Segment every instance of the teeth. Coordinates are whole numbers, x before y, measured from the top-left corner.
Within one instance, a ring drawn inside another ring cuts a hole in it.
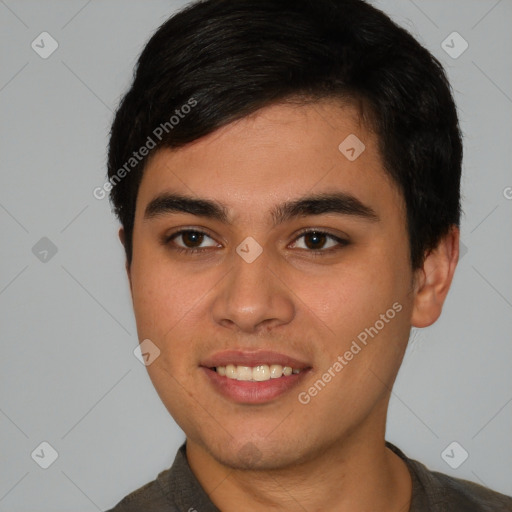
[[[225,367],[225,376],[229,378],[236,379],[237,377],[237,367],[231,364],[230,364]]]
[[[300,373],[301,369],[294,369],[288,366],[282,366],[277,364],[267,365],[260,365],[253,367],[229,364],[226,366],[218,366],[215,369],[219,375],[232,379],[243,381],[255,381],[259,382]]]
[[[252,369],[252,379],[256,381],[265,381],[270,379],[271,378],[270,374],[270,370],[268,366],[269,365],[259,365],[261,366],[257,366]]]
[[[269,369],[270,371],[270,377],[273,378],[278,378],[282,376],[283,368],[281,365],[271,365]]]
[[[252,379],[253,372],[251,367],[243,366],[237,366],[236,371],[237,375],[236,376],[237,380],[247,381]]]

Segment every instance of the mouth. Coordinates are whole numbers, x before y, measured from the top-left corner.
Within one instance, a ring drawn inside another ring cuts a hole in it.
[[[216,371],[219,375],[230,379],[242,381],[261,382],[267,381],[273,379],[289,376],[293,374],[299,374],[303,369],[293,368],[289,366],[284,366],[277,364],[267,364],[259,365],[252,367],[239,365],[229,364],[226,366],[218,366],[211,369]]]
[[[201,364],[200,368],[206,376],[211,387],[218,393],[231,401],[244,404],[263,404],[274,400],[292,390],[313,369],[307,363],[283,354],[267,351],[252,352],[234,351],[229,351],[216,354]]]

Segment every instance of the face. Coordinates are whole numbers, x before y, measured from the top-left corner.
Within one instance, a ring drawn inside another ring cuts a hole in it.
[[[190,440],[229,467],[267,469],[307,460],[350,436],[368,439],[384,435],[385,417],[391,387],[403,356],[411,325],[414,276],[410,266],[404,202],[395,184],[385,175],[375,136],[360,123],[356,110],[329,100],[303,106],[284,104],[270,106],[178,150],[160,149],[149,161],[138,192],[133,237],[133,256],[129,274],[139,339],[149,339],[161,352],[146,368],[163,403]],[[351,133],[364,143],[364,151],[351,139],[339,146]]]

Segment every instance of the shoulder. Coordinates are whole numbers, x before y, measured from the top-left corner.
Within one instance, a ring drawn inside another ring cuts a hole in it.
[[[174,507],[170,502],[167,494],[162,487],[161,482],[169,476],[169,469],[161,472],[156,479],[144,485],[126,496],[112,508],[105,512],[138,512],[142,510],[149,512],[158,512],[163,511],[174,512],[178,512],[178,509]]]
[[[113,508],[105,512],[139,512],[143,510],[147,512],[191,512],[197,509],[203,512],[220,512],[211,501],[209,497],[195,477],[188,463],[186,455],[186,442],[184,442],[177,451],[174,461],[171,467],[160,472],[155,480],[149,482],[125,497]]]
[[[436,483],[432,487],[432,496],[439,504],[443,505],[458,506],[449,510],[458,510],[466,512],[512,512],[512,497],[505,495],[473,482],[449,476],[445,474],[437,472],[429,472],[432,480]]]
[[[448,510],[452,512],[512,512],[512,497],[505,495],[476,483],[467,480],[456,478],[440,472],[430,470],[423,464],[407,457],[395,446],[387,442],[388,447],[404,460],[408,467],[412,478],[413,486],[410,512],[444,512]]]

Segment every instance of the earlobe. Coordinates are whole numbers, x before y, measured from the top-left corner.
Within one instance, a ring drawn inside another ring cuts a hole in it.
[[[415,327],[422,328],[432,325],[439,317],[453,278],[459,255],[459,242],[460,232],[458,226],[452,226],[448,234],[443,237],[437,247],[429,252],[426,256],[422,268],[417,271],[415,293],[411,324]]]

